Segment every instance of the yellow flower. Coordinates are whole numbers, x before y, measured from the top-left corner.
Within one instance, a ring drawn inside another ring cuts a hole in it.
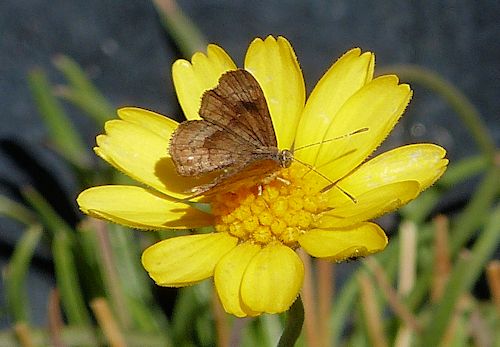
[[[431,144],[417,144],[400,147],[367,160],[395,125],[411,98],[412,92],[407,84],[399,84],[397,76],[390,75],[373,78],[374,54],[356,48],[345,53],[321,78],[306,102],[304,81],[293,49],[285,38],[268,36],[265,40],[256,39],[250,44],[245,59],[244,68],[252,74],[261,86],[268,104],[280,149],[295,149],[293,164],[265,180],[259,187],[242,187],[236,191],[200,198],[211,203],[211,213],[205,213],[179,200],[187,197],[189,188],[207,182],[202,179],[179,177],[168,154],[169,140],[178,123],[161,115],[138,108],[124,108],[117,111],[120,119],[107,122],[105,126],[106,135],[98,135],[95,152],[106,161],[139,182],[146,187],[113,185],[90,188],[80,194],[78,202],[82,211],[90,215],[139,229],[180,229],[214,226],[213,232],[172,238],[158,242],[144,251],[142,258],[143,266],[158,285],[175,287],[190,285],[213,276],[218,294],[226,311],[240,317],[286,311],[294,301],[302,285],[304,268],[296,250],[300,247],[312,256],[337,261],[382,251],[387,243],[387,238],[380,226],[367,221],[407,203],[436,181],[446,169],[445,149]],[[215,45],[208,45],[207,54],[196,53],[191,61],[179,60],[173,64],[173,80],[180,104],[188,120],[197,119],[202,93],[217,86],[219,76],[237,67],[223,49]]]

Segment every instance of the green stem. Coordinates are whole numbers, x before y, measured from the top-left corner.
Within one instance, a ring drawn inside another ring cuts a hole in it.
[[[82,90],[76,89],[73,87],[62,86],[57,89],[57,95],[67,101],[71,103],[81,110],[100,127],[107,121],[113,119],[116,114],[115,110],[108,104],[106,100],[102,100],[94,95]]]
[[[172,340],[175,341],[181,345],[188,345],[189,338],[196,328],[195,323],[197,319],[207,307],[204,303],[200,301],[195,292],[196,287],[187,287],[179,291],[172,317],[171,329]]]
[[[437,188],[432,187],[425,191],[415,200],[411,202],[407,205],[401,208],[399,212],[404,218],[409,220],[417,224],[420,224],[424,222],[439,201],[441,197],[441,195]]]
[[[35,216],[29,209],[24,206],[5,196],[0,194],[0,215],[6,217],[11,218],[21,223],[28,225],[34,224],[37,222]]]
[[[26,200],[34,209],[38,214],[41,221],[47,229],[47,230],[53,234],[60,232],[72,234],[73,230],[66,223],[53,209],[40,193],[30,186],[27,186],[22,189],[23,196]]]
[[[23,321],[28,322],[28,300],[27,300],[25,284],[29,266],[37,245],[42,235],[42,229],[40,225],[32,225],[25,232],[17,244],[8,266],[5,278],[5,286],[6,291],[5,295],[8,306],[13,318],[16,322]]]
[[[69,234],[60,232],[54,235],[52,246],[57,284],[61,294],[61,301],[68,319],[69,324],[88,326],[91,324],[90,316],[87,310],[77,275],[76,266],[72,252],[72,240]]]
[[[74,60],[61,54],[54,59],[55,66],[64,74],[71,87],[64,87],[59,89],[59,93],[72,101],[92,118],[96,121],[96,123],[100,126],[106,121],[114,117],[115,113],[114,108],[102,94],[93,84],[84,71]]]
[[[188,59],[196,52],[206,50],[207,44],[202,34],[196,26],[183,12],[177,5],[174,0],[153,0],[153,1],[164,27],[174,40],[183,56]]]
[[[453,188],[455,185],[463,182],[486,171],[489,166],[488,160],[482,155],[477,155],[475,156],[469,157],[456,162],[449,166],[446,171],[436,184],[438,186],[447,189]]]
[[[495,143],[490,134],[487,127],[483,122],[478,111],[465,95],[452,84],[437,74],[424,68],[414,65],[398,65],[385,68],[384,71],[390,71],[395,73],[403,80],[419,84],[435,92],[445,100],[457,114],[465,126],[470,132],[478,147],[485,156],[492,159],[495,152]]]
[[[299,336],[300,336],[304,320],[304,309],[302,301],[300,295],[290,308],[288,312],[285,328],[277,346],[280,347],[289,347],[294,346]]]
[[[358,284],[355,280],[356,276],[352,274],[349,280],[343,286],[333,305],[334,310],[331,314],[330,326],[332,346],[336,346],[340,345],[340,339],[343,333],[344,326],[347,324],[348,318],[359,290]]]
[[[470,238],[477,228],[481,226],[488,214],[490,207],[498,196],[498,188],[500,184],[500,169],[494,165],[486,172],[485,176],[476,190],[471,200],[466,207],[457,218],[453,225],[453,237],[451,241],[451,250],[452,254],[456,254],[465,244]]]
[[[331,346],[336,346],[341,345],[340,340],[343,334],[344,327],[349,322],[356,299],[359,292],[359,288],[357,279],[359,274],[364,271],[363,267],[359,267],[350,277],[345,283],[335,299],[330,317],[329,325],[331,337]],[[386,249],[382,252],[374,256],[382,266],[386,269],[388,277],[392,279],[395,275],[397,268],[399,252],[398,234],[391,241]]]
[[[41,116],[49,131],[51,141],[55,144],[56,148],[62,155],[65,158],[75,166],[81,168],[88,168],[91,162],[87,147],[69,119],[62,106],[57,99],[52,93],[52,88],[45,74],[42,70],[37,69],[30,72],[28,79],[29,85]]]
[[[500,180],[500,173],[497,167],[493,167],[488,170],[468,204],[453,223],[450,232],[453,236],[450,240],[450,245],[451,255],[454,259],[456,255],[464,246],[478,228],[481,227],[487,217],[488,213],[493,202],[498,194],[498,188]],[[417,282],[408,299],[408,306],[412,309],[418,306],[425,297],[432,279],[434,267],[430,266],[423,266]]]
[[[110,247],[108,251],[112,257],[110,266],[116,269],[117,276],[115,285],[118,285],[120,290],[129,314],[135,323],[134,327],[142,331],[161,332],[165,333],[168,328],[168,323],[163,315],[159,315],[150,305],[154,300],[151,294],[149,285],[150,281],[139,262],[141,251],[137,241],[137,235],[121,226],[114,225],[107,228],[107,237],[109,242],[108,246]]]
[[[68,317],[69,324],[89,325],[91,321],[90,316],[86,308],[82,291],[77,274],[77,269],[73,252],[74,232],[54,210],[41,194],[31,187],[27,187],[22,190],[23,195],[39,215],[42,222],[51,233],[52,239],[52,247],[57,283],[61,293],[62,304]]]
[[[457,303],[464,293],[470,289],[482,272],[485,265],[494,252],[500,240],[500,205],[495,208],[485,228],[480,235],[473,247],[470,254],[461,258],[453,270],[444,292],[446,294],[435,308],[426,330],[422,335],[422,346],[438,346],[452,318]]]

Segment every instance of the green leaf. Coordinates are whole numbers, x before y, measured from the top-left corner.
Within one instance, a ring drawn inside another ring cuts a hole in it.
[[[438,346],[452,318],[459,300],[466,292],[470,290],[482,272],[485,266],[495,251],[500,240],[500,204],[495,209],[488,220],[486,226],[472,248],[471,253],[459,259],[451,274],[448,282],[444,291],[444,295],[441,301],[437,303],[431,315],[432,319],[429,320],[426,328],[422,335],[422,346]]]
[[[5,277],[5,296],[8,307],[14,321],[18,322],[23,321],[28,323],[28,301],[25,287],[29,266],[37,245],[42,235],[42,227],[39,225],[32,225],[26,230],[21,238],[18,242],[15,248],[11,259],[8,265]]]
[[[34,214],[28,209],[24,206],[3,195],[0,194],[0,215],[13,219],[19,222],[24,224],[29,225],[36,223],[36,218]]]
[[[82,290],[77,274],[77,270],[75,262],[74,255],[72,251],[73,241],[69,234],[62,232],[57,232],[54,236],[52,244],[52,251],[54,259],[55,271],[57,284],[61,295],[61,302],[67,317],[69,324],[82,325],[86,326],[91,324],[91,319],[86,307]]]
[[[52,93],[52,88],[44,72],[40,69],[32,70],[28,77],[28,81],[36,104],[41,116],[49,131],[51,142],[55,145],[55,149],[65,158],[75,166],[81,168],[88,168],[91,162],[89,153],[80,136],[71,123],[62,106],[57,99]]]
[[[195,52],[206,51],[207,43],[202,33],[190,19],[183,12],[176,4],[174,1],[160,0],[153,0],[162,23],[167,32],[169,33],[181,52],[185,58],[190,59]]]
[[[59,87],[58,94],[62,97],[72,102],[81,109],[101,127],[105,121],[112,119],[115,115],[115,111],[112,106],[102,94],[93,84],[79,65],[72,59],[61,54],[54,59],[54,64],[65,76],[69,83],[68,87]]]

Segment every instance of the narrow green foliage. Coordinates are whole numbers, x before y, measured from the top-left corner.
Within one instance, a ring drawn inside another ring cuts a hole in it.
[[[28,81],[36,104],[40,114],[48,129],[51,141],[54,145],[56,150],[73,165],[80,168],[88,168],[90,161],[90,156],[86,146],[83,142],[80,135],[76,130],[70,121],[62,106],[52,92],[52,87],[45,74],[42,70],[33,70],[28,77]]]
[[[26,200],[33,208],[38,214],[40,220],[46,227],[48,231],[54,235],[58,233],[66,233],[70,234],[73,233],[73,229],[59,216],[45,199],[42,195],[33,188],[28,186],[22,190],[23,195]]]
[[[477,155],[453,163],[449,166],[444,174],[436,184],[437,186],[441,187],[445,187],[449,189],[453,188],[456,184],[462,183],[467,180],[484,172],[488,167],[489,163],[486,157]]]
[[[79,325],[91,325],[91,319],[86,307],[81,285],[78,278],[78,274],[72,249],[74,245],[72,235],[62,232],[57,232],[54,236],[52,243],[52,252],[54,259],[56,278],[61,297],[61,302],[67,317],[69,324]]]
[[[438,304],[436,304],[432,313],[432,317],[429,321],[426,329],[422,336],[422,346],[438,346],[446,329],[450,323],[459,299],[468,291],[469,291],[484,269],[487,262],[493,254],[500,240],[500,205],[495,208],[488,221],[486,227],[480,234],[478,239],[472,248],[470,254],[465,255],[459,259],[451,274],[445,290],[445,294]]]
[[[54,63],[59,70],[64,74],[70,85],[58,89],[59,95],[72,102],[81,109],[101,127],[105,121],[112,119],[115,115],[115,110],[98,89],[93,84],[79,65],[72,59],[61,54],[54,59]]]
[[[163,25],[165,29],[170,35],[178,47],[183,56],[188,59],[196,52],[205,50],[207,46],[207,43],[203,35],[194,24],[173,1],[159,0],[153,0]]]
[[[0,215],[13,219],[17,221],[26,225],[30,225],[36,223],[36,218],[34,214],[24,206],[5,196],[0,194]]]
[[[476,230],[482,226],[488,215],[491,206],[498,197],[500,182],[500,167],[492,166],[486,173],[484,177],[474,193],[470,201],[458,217],[454,224],[453,237],[451,241],[451,249],[453,254],[456,254],[465,244],[471,237]]]
[[[400,79],[419,84],[434,92],[445,100],[451,107],[475,141],[479,149],[491,161],[495,153],[495,143],[492,137],[482,119],[477,109],[463,93],[452,84],[436,73],[419,66],[413,65],[388,66],[385,70],[390,71],[397,74]]]
[[[52,251],[54,259],[56,278],[61,295],[62,303],[70,324],[83,325],[91,324],[91,320],[85,305],[83,290],[78,278],[78,270],[75,263],[74,252],[74,232],[52,208],[44,198],[34,188],[28,187],[23,190],[24,196],[38,214],[40,219],[52,236]]]
[[[42,230],[41,226],[36,224],[29,227],[18,242],[8,266],[5,276],[5,295],[9,310],[15,322],[23,321],[29,323],[28,308],[29,301],[27,297],[26,284],[29,266],[37,245],[42,235]]]

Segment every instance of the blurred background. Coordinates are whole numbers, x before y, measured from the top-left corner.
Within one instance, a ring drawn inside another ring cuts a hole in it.
[[[64,95],[64,76],[54,64],[62,54],[74,59],[109,102],[111,114],[116,107],[137,106],[158,112],[179,120],[183,117],[177,102],[170,75],[171,64],[184,54],[166,29],[152,1],[132,0],[90,0],[84,1],[52,0],[5,0],[0,3],[0,150],[0,193],[21,203],[21,188],[29,184],[41,191],[67,223],[74,226],[82,217],[73,201],[81,189],[71,167],[52,150],[48,140],[48,131],[40,115],[27,80],[28,73],[42,68],[57,94]],[[323,1],[194,1],[179,1],[178,5],[197,26],[208,42],[220,44],[241,67],[247,46],[253,38],[282,34],[292,43],[302,68],[308,92],[330,65],[346,50],[356,46],[376,53],[376,72],[390,72],[395,65],[415,64],[435,72],[461,90],[477,109],[497,146],[500,142],[500,39],[500,1],[441,0],[435,1],[355,1],[345,0]],[[451,163],[478,154],[478,149],[470,134],[444,99],[417,83],[413,85],[414,97],[405,116],[383,149],[404,143],[431,142],[446,147]],[[50,288],[55,286],[51,247],[39,246],[28,275],[31,322],[38,326],[46,324],[46,307]],[[478,182],[478,177],[470,177],[442,197],[434,212],[454,214],[467,203]],[[22,234],[21,224],[9,218],[0,217],[0,267],[4,268]],[[82,135],[86,147],[92,148],[96,134],[102,131],[80,108],[65,102],[63,108]],[[0,312],[0,328],[9,327],[12,322],[5,312]],[[393,218],[384,221],[389,229],[395,226]],[[91,155],[95,166],[99,159]],[[0,282],[0,294],[5,289]]]

